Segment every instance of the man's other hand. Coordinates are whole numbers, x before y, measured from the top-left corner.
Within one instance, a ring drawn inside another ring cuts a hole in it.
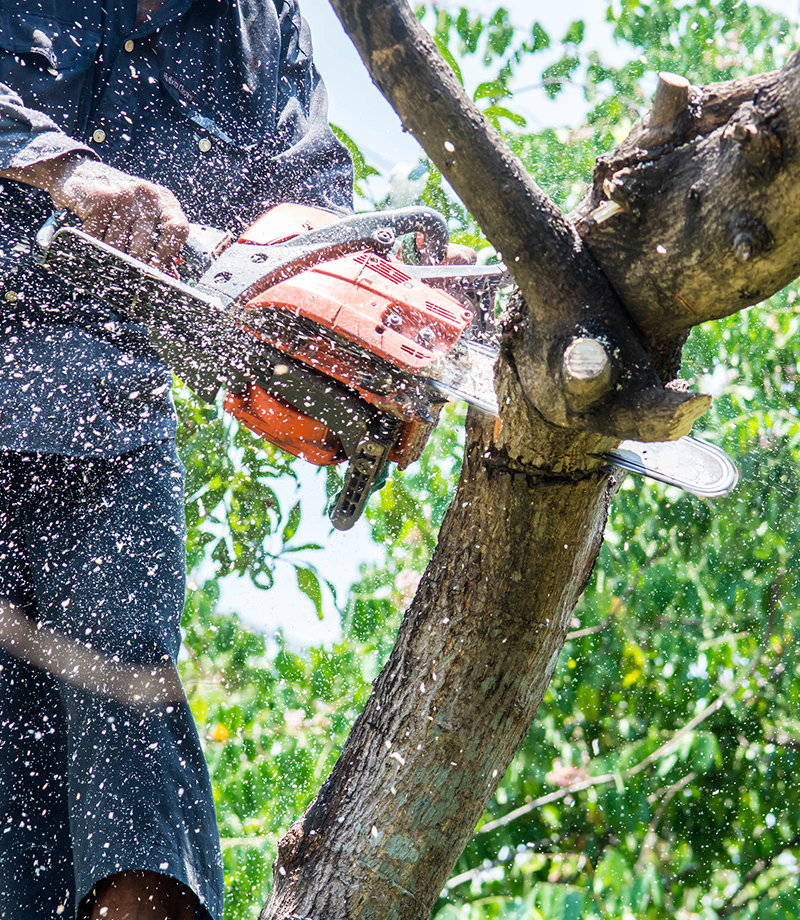
[[[173,272],[189,232],[188,222],[175,196],[166,188],[117,170],[103,163],[82,155],[66,154],[54,159],[41,162],[21,170],[9,170],[3,174],[48,191],[57,208],[65,208],[80,218],[85,232],[134,257],[166,272]]]
[[[446,254],[442,261],[442,264],[451,265],[461,264],[468,265],[474,265],[477,261],[477,252],[473,249],[465,245],[449,243]]]

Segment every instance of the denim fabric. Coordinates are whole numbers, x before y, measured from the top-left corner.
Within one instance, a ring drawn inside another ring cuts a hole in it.
[[[136,0],[114,3],[109,0],[0,0],[0,168],[19,167],[77,150],[127,172],[166,186],[175,194],[190,219],[236,233],[277,202],[294,201],[348,211],[352,205],[352,169],[349,155],[327,126],[327,95],[312,62],[310,35],[294,0],[168,0],[149,22],[135,25]],[[0,357],[0,411],[0,448],[85,456],[110,456],[172,435],[174,423],[166,369],[148,344],[145,330],[86,298],[76,302],[69,291],[59,293],[30,262],[31,238],[52,209],[48,194],[6,179],[0,183],[0,344],[11,343]],[[35,377],[57,379],[57,405],[44,406],[45,387],[34,384]],[[102,332],[110,323],[130,347]],[[75,331],[65,338],[54,314]]]
[[[73,458],[0,453],[0,843],[0,919],[33,920],[60,916],[74,918],[79,904],[98,880],[126,869],[146,869],[174,877],[196,892],[208,917],[221,920],[223,891],[221,857],[209,779],[193,720],[175,675],[184,593],[183,472],[172,442],[160,442],[116,458]],[[31,635],[14,631],[14,613]]]

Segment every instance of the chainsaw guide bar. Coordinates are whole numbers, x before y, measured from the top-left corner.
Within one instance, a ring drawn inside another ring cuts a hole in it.
[[[345,530],[354,525],[390,459],[402,468],[419,456],[445,402],[457,398],[486,413],[498,415],[493,371],[498,352],[493,323],[497,290],[510,279],[503,266],[407,265],[383,258],[400,234],[418,233],[436,260],[442,258],[448,233],[441,216],[427,208],[411,208],[343,218],[303,206],[281,205],[272,210],[220,253],[204,253],[205,262],[191,285],[148,266],[70,226],[47,236],[44,266],[146,326],[153,348],[199,398],[212,403],[223,388],[226,410],[266,440],[320,466],[349,460],[343,488],[328,511],[335,528]],[[604,456],[609,463],[707,498],[729,494],[738,481],[737,470],[720,449],[686,436],[676,441],[645,444],[627,440]]]

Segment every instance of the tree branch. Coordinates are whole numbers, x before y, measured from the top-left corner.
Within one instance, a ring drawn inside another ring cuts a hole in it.
[[[721,907],[715,911],[718,917],[722,918],[732,915],[745,907],[748,899],[738,903],[738,899],[748,886],[758,879],[763,873],[769,869],[780,854],[800,845],[800,832],[791,839],[782,844],[761,860],[757,861],[745,875],[735,892],[727,898]],[[796,879],[796,872],[792,871],[790,876]]]
[[[676,364],[680,346],[691,326],[734,313],[775,293],[797,276],[800,266],[796,244],[800,223],[800,54],[795,53],[781,71],[703,88],[691,87],[686,104],[672,112],[668,130],[652,128],[653,111],[640,120],[620,148],[598,159],[591,191],[570,217],[637,324],[644,331],[651,353],[658,356],[657,366]],[[618,205],[612,217],[598,222],[611,201]]]
[[[681,436],[707,407],[708,399],[663,388],[618,298],[572,226],[538,186],[467,95],[404,0],[330,0],[378,86],[445,177],[506,262],[527,304],[510,325],[505,350],[525,394],[541,416],[557,425],[599,432],[610,436],[660,440]],[[608,361],[609,371],[590,388],[569,389],[567,350],[576,339],[592,339]]]

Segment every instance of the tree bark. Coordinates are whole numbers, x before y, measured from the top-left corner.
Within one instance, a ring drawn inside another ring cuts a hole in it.
[[[575,479],[536,476],[505,460],[493,440],[493,422],[474,416],[469,425],[469,447],[455,499],[442,526],[438,547],[402,624],[396,646],[350,736],[342,756],[311,807],[280,843],[272,898],[262,917],[301,918],[428,918],[454,864],[530,726],[553,673],[576,602],[592,570],[606,518],[610,481],[607,473],[590,473]]]
[[[670,402],[653,368],[674,372],[682,341],[693,324],[730,313],[780,288],[800,271],[800,251],[789,243],[800,218],[797,136],[800,129],[799,59],[794,57],[781,73],[699,90],[668,74],[663,77],[653,116],[645,118],[619,150],[599,162],[589,195],[568,221],[558,213],[456,85],[402,0],[331,0],[377,82],[504,257],[521,289],[506,320],[496,382],[503,424],[471,413],[461,479],[431,562],[401,626],[396,646],[328,781],[280,844],[272,892],[261,918],[340,920],[428,917],[451,870],[535,716],[561,651],[571,615],[595,562],[615,480],[601,456],[639,412],[638,430],[676,433],[698,409],[691,401]],[[574,388],[563,377],[564,361],[589,376],[608,373],[589,339],[604,343],[610,328],[631,370],[614,361],[612,390],[623,380],[620,400],[601,385]],[[642,364],[642,342],[654,359]]]
[[[691,326],[732,314],[779,291],[800,273],[800,248],[796,245],[800,228],[800,56],[796,53],[781,71],[703,88],[691,87],[684,109],[673,114],[673,123],[654,134],[647,115],[618,149],[597,161],[592,189],[570,217],[648,342],[649,351],[668,372],[674,372],[681,345]],[[603,202],[610,199],[620,207],[611,218],[598,222],[595,217]]]

